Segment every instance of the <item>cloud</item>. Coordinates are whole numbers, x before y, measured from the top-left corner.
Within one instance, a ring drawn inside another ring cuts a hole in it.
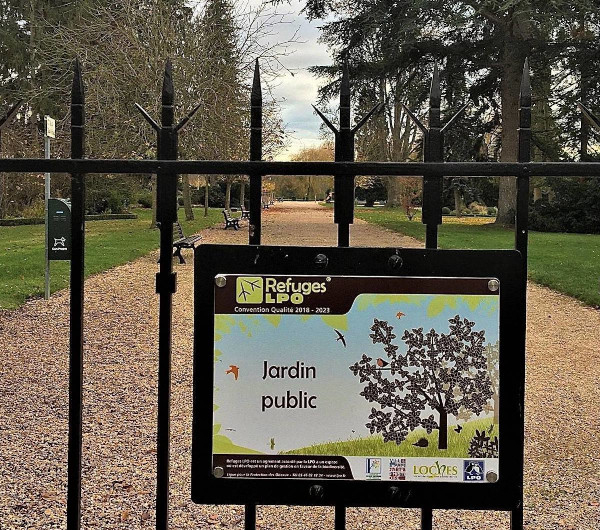
[[[278,11],[292,13],[288,18],[290,23],[280,24],[268,39],[270,44],[287,41],[295,35],[296,42],[290,46],[290,55],[282,58],[282,63],[289,71],[282,74],[273,90],[273,94],[281,103],[282,118],[290,133],[287,149],[277,157],[282,160],[288,159],[291,154],[305,147],[311,147],[322,142],[320,131],[321,119],[314,114],[311,104],[317,103],[320,81],[307,71],[310,66],[331,64],[331,57],[327,46],[318,42],[320,31],[318,27],[322,22],[309,21],[300,13],[304,3],[297,0],[291,0],[290,5],[284,4]],[[260,5],[260,0],[250,0],[249,5]]]

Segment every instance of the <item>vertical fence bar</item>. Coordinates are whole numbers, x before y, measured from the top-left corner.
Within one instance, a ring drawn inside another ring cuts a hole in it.
[[[432,530],[433,526],[433,512],[431,508],[427,507],[421,509],[421,530]]]
[[[262,160],[262,91],[261,87],[259,63],[257,58],[255,65],[253,84],[251,94],[251,120],[250,143],[250,161],[258,161]],[[249,244],[254,245],[261,245],[262,178],[261,174],[250,174],[250,197]],[[256,526],[256,504],[245,504],[245,530],[255,530]]]
[[[346,507],[342,504],[337,504],[335,507],[335,515],[334,526],[335,530],[346,530]]]
[[[525,339],[526,327],[525,323],[526,307],[527,277],[528,231],[529,183],[529,175],[522,175],[517,178],[517,195],[515,233],[515,248],[521,253],[523,261],[523,272],[521,288],[522,297],[520,302],[521,306],[522,321],[519,325],[523,328],[520,332],[523,351],[525,347]],[[518,162],[526,163],[531,161],[531,116],[532,96],[528,61],[526,60],[524,66],[520,94],[520,99],[518,139]],[[523,493],[521,489],[519,501],[519,506],[511,510],[510,519],[511,530],[522,530],[524,518],[523,507]],[[520,365],[515,375],[519,382],[519,399],[521,406],[521,415],[524,411],[525,365]],[[518,460],[519,474],[523,476],[523,448],[524,433],[522,429],[523,422],[519,421],[521,428],[520,437],[520,452]]]
[[[424,162],[443,162],[443,136],[441,128],[441,91],[438,66],[435,64],[430,93],[429,124],[428,130],[424,135]],[[422,223],[426,225],[426,248],[437,249],[438,235],[438,227],[442,222],[441,207],[442,185],[442,177],[435,177],[425,176],[423,180],[423,192]]]
[[[256,526],[256,504],[246,504],[244,510],[245,508],[244,517],[244,530],[255,530]]]
[[[81,518],[81,469],[82,447],[82,389],[83,367],[83,321],[84,299],[84,243],[85,221],[84,213],[85,191],[84,174],[71,174],[71,185],[72,209],[71,216],[72,252],[70,272],[70,343],[69,366],[69,424],[68,457],[67,516],[67,530],[79,530]],[[85,147],[85,135],[84,90],[80,64],[77,59],[75,63],[71,99],[71,158],[79,159],[84,157]]]
[[[350,243],[349,227],[353,223],[354,205],[354,176],[337,173],[334,177],[335,200],[334,205],[334,221],[338,226],[338,247],[349,247]],[[354,133],[350,125],[351,114],[350,103],[350,88],[348,66],[347,60],[344,64],[340,92],[340,124],[339,131],[335,135],[335,161],[354,161]]]
[[[435,64],[430,93],[429,122],[428,130],[424,135],[424,162],[443,162],[443,137],[441,129],[441,91],[438,66]],[[423,192],[422,221],[426,226],[426,248],[436,249],[438,244],[438,226],[442,221],[441,211],[442,177],[431,177],[425,176],[423,180]],[[431,530],[433,516],[431,508],[425,507],[421,509],[421,530]]]
[[[260,76],[259,63],[257,58],[255,65],[253,84],[251,94],[251,119],[250,142],[250,161],[258,161],[262,160],[262,94]],[[250,174],[250,205],[249,209],[250,213],[249,228],[249,244],[254,245],[261,245],[261,210],[262,178],[261,174]]]
[[[172,262],[173,236],[173,225],[177,219],[177,175],[167,171],[158,171],[157,176],[157,219],[160,223],[160,248],[159,271],[156,277],[156,290],[159,296],[158,405],[157,432],[157,479],[156,530],[168,530],[168,519],[170,458],[170,410],[172,311],[172,297],[176,290],[176,275],[173,271]],[[168,59],[165,68],[162,91],[162,122],[158,137],[158,160],[173,160],[177,158],[177,131],[174,125],[174,90],[172,78],[172,65]]]

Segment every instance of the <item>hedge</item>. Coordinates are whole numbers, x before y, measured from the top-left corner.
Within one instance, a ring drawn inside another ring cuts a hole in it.
[[[13,219],[0,219],[0,226],[13,226],[32,225],[45,224],[45,218],[15,218]],[[85,215],[86,221],[117,220],[124,219],[136,219],[139,217],[135,214],[98,214],[96,215]]]

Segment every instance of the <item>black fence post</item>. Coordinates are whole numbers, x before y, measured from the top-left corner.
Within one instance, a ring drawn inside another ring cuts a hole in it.
[[[257,58],[255,65],[253,84],[251,94],[251,120],[250,143],[250,161],[258,161],[262,160],[262,94],[260,76],[259,63]],[[249,175],[250,179],[250,205],[249,210],[250,214],[249,227],[249,244],[254,245],[261,245],[261,221],[262,177],[260,173],[254,173]]]
[[[523,342],[522,346],[525,350],[525,324],[527,289],[528,224],[529,192],[529,175],[525,173],[517,177],[517,197],[515,227],[515,247],[521,254],[523,262],[521,293],[521,309],[523,317],[520,324],[523,328],[519,334]],[[518,158],[518,163],[527,163],[531,161],[531,117],[532,95],[528,60],[525,60],[522,78],[519,103]],[[524,518],[523,505],[523,493],[522,488],[519,494],[519,506],[511,510],[510,521],[511,530],[522,530]],[[521,414],[524,414],[525,366],[517,366],[517,371],[514,375],[519,382],[519,400],[521,404]],[[520,451],[518,456],[519,474],[523,474],[524,464],[523,460],[524,422],[520,420]]]
[[[79,530],[81,519],[81,471],[82,449],[82,389],[83,367],[83,331],[84,285],[85,179],[83,174],[73,173],[71,177],[71,232],[72,236],[71,245],[72,254],[70,272],[70,343],[69,366],[69,425],[68,458],[67,514],[67,530]],[[74,67],[74,73],[71,96],[71,158],[80,159],[84,157],[85,149],[85,134],[84,89],[80,64],[77,58]]]
[[[335,162],[354,162],[354,141],[356,132],[363,126],[374,113],[383,107],[382,103],[375,105],[355,126],[351,128],[350,84],[349,79],[348,64],[346,60],[344,63],[340,91],[340,126],[339,130],[313,105],[314,109],[325,124],[335,134]],[[336,171],[334,177],[334,190],[335,194],[334,209],[334,221],[338,226],[338,247],[349,247],[349,225],[353,223],[354,209],[354,187],[355,179],[354,175]]]
[[[424,135],[424,162],[443,162],[443,135],[441,125],[441,91],[438,67],[435,63],[430,93],[429,120],[429,126]],[[422,221],[426,226],[426,248],[436,249],[438,245],[438,227],[442,222],[441,206],[442,186],[442,177],[425,176],[423,180],[423,192]]]
[[[173,271],[172,262],[173,236],[173,226],[177,219],[177,174],[161,169],[157,174],[157,219],[160,223],[160,249],[159,272],[156,276],[156,290],[159,296],[158,405],[157,432],[157,479],[156,530],[167,530],[168,520],[170,457],[170,411],[172,312],[172,297],[176,290],[176,275]],[[158,137],[158,160],[177,160],[178,144],[177,129],[174,125],[174,92],[171,61],[167,60],[163,79],[161,125]]]
[[[349,247],[350,243],[349,227],[353,223],[354,207],[354,175],[335,173],[334,180],[335,201],[334,206],[334,221],[338,226],[338,247]],[[335,139],[335,162],[354,162],[354,133],[350,125],[351,118],[350,97],[350,87],[348,65],[347,61],[344,62],[340,91],[340,107],[339,111],[340,121],[340,126]]]

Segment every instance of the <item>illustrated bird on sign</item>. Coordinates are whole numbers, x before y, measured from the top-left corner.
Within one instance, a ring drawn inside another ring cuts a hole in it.
[[[235,365],[230,365],[229,369],[224,372],[227,374],[233,374],[236,381],[238,379],[239,371],[239,367]]]
[[[339,331],[336,329],[334,329],[334,330],[338,336],[339,337],[335,340],[337,341],[341,341],[344,347],[346,347],[346,343],[344,335]]]
[[[429,443],[427,439],[425,438],[420,438],[417,442],[412,444],[413,446],[420,447],[425,448],[423,447],[428,447]]]
[[[236,431],[236,429],[230,428],[226,428],[226,431]]]
[[[273,450],[274,450],[275,446],[275,440],[276,439],[272,438],[270,440],[270,449]]]
[[[379,367],[382,368],[383,368],[389,365],[389,362],[386,361],[381,358],[378,358],[376,362]]]
[[[398,312],[396,315],[397,318],[399,319],[403,317],[404,316],[406,315],[402,312]]]
[[[492,433],[494,428],[494,424],[491,424],[489,428],[488,429],[488,433],[490,434]]]
[[[462,432],[463,427],[460,425],[458,425],[454,428],[455,432],[456,432],[460,434],[461,430]]]

